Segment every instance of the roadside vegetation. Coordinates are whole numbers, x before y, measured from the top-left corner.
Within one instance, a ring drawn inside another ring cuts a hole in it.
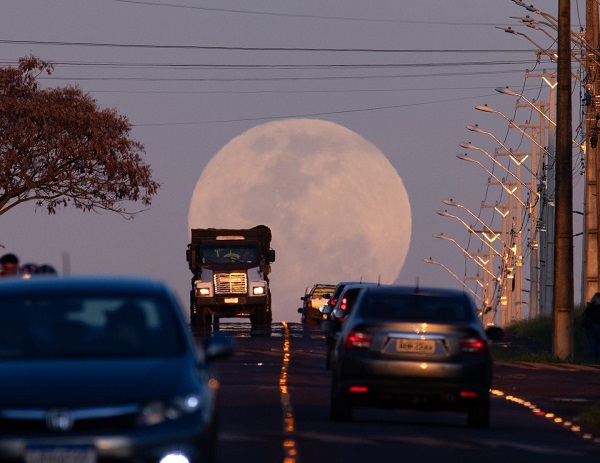
[[[565,363],[566,361],[552,355],[553,320],[551,316],[542,316],[538,318],[514,322],[504,328],[504,339],[492,345],[492,353],[496,361],[520,361],[550,363]],[[574,321],[574,354],[573,359],[567,362],[576,364],[587,363],[597,363],[587,357],[587,342],[584,330],[581,326],[581,315],[584,307],[575,308]]]

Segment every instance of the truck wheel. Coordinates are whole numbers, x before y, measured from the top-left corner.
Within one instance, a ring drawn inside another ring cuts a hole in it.
[[[254,326],[258,326],[271,325],[272,321],[272,314],[268,306],[260,306],[262,307],[257,307],[255,311],[250,317],[251,324]]]
[[[197,307],[195,316],[193,322],[194,326],[200,327],[211,326],[212,316],[205,307]]]

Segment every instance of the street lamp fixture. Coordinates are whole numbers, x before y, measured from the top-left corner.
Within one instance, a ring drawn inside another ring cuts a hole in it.
[[[482,264],[476,259],[454,239],[443,234],[433,234],[432,236],[435,238],[452,242],[462,251],[464,255],[470,258],[474,262],[496,281],[500,281],[502,278],[498,277],[491,272]]]
[[[518,125],[511,119],[499,110],[496,110],[486,105],[477,105],[474,109],[484,112],[497,114],[504,118],[509,124],[509,127],[515,128],[519,131],[542,150],[543,150],[546,155],[553,159],[555,158],[550,152],[535,139]]]
[[[482,129],[477,125],[468,125],[466,128],[471,131],[478,133],[487,135],[494,139],[507,153],[510,158],[519,166],[523,164],[523,163],[530,155],[526,155],[521,159],[516,159],[513,155],[512,150],[506,147],[504,143],[500,140],[493,134],[489,132]],[[525,165],[524,166],[532,175],[536,175]]]
[[[454,218],[463,224],[468,231],[474,235],[484,244],[489,247],[490,250],[497,256],[501,258],[504,256],[499,252],[489,243],[485,241],[480,237],[478,232],[471,227],[464,221],[460,217],[451,214],[446,211],[436,211],[437,214],[444,217]]]
[[[464,209],[468,213],[484,227],[486,228],[487,232],[483,232],[482,234],[490,243],[495,241],[501,234],[494,231],[482,220],[475,214],[466,207],[452,200],[443,200],[442,202],[447,205]]]
[[[532,194],[538,195],[538,193],[533,191],[529,185],[525,183],[515,174],[498,161],[497,161],[495,157],[490,154],[485,150],[470,143],[460,143],[459,146],[463,148],[468,149],[480,151],[490,158],[494,163],[500,167],[506,172],[512,176],[522,186],[529,190]],[[511,159],[516,160],[511,155]]]
[[[523,36],[525,38],[530,42],[539,50],[538,55],[542,53],[548,56],[551,62],[557,62],[559,56],[555,53],[551,53],[546,50],[547,47],[543,47],[537,43],[526,34],[522,33],[523,32],[518,32],[511,28],[510,26],[506,28],[496,26],[497,29],[500,29],[507,33]]]
[[[457,275],[448,268],[448,267],[441,263],[430,258],[423,258],[423,262],[431,264],[438,265],[445,269],[449,273],[467,290],[475,297],[483,303],[487,305],[486,301],[478,294],[465,284],[465,282]]]
[[[498,87],[494,89],[500,93],[515,96],[520,99],[525,100],[529,106],[537,112],[547,120],[556,128],[556,122],[549,117],[531,101],[523,95],[518,93],[511,90],[507,87]],[[572,143],[577,146],[581,149],[584,154],[585,152],[585,147],[572,139]]]
[[[531,101],[523,95],[518,93],[511,90],[507,87],[497,87],[494,91],[504,94],[517,97],[519,99],[523,99],[535,110],[548,121],[554,126],[556,127],[556,122],[550,118],[540,109]]]
[[[501,185],[509,194],[514,196],[514,198],[524,207],[528,207],[519,197],[514,194],[517,189],[517,187],[510,188],[506,185],[504,181],[500,179],[488,169],[480,162],[470,157],[466,154],[462,155],[456,155],[457,158],[466,161],[476,163]]]
[[[555,17],[538,9],[532,5],[528,5],[522,1],[518,0],[512,0],[513,2],[519,6],[523,7],[529,11],[538,14],[548,20],[551,21],[558,27],[558,19]]]

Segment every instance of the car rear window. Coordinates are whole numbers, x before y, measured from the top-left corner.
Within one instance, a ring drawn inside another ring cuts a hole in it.
[[[464,299],[451,296],[437,295],[405,294],[391,294],[369,294],[363,300],[360,306],[360,311],[363,316],[375,319],[416,322],[437,322],[441,323],[452,322],[470,322],[476,319],[476,314],[471,306]]]
[[[321,298],[325,294],[330,294],[332,293],[334,288],[330,287],[316,287],[312,293],[311,297],[314,298]]]

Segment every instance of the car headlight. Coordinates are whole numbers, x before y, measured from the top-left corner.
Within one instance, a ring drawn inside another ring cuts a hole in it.
[[[194,413],[200,409],[203,402],[200,394],[190,394],[186,396],[174,398],[168,402],[160,401],[151,401],[144,406],[138,417],[138,424],[148,426],[156,425],[165,421],[178,419],[185,415]]]

